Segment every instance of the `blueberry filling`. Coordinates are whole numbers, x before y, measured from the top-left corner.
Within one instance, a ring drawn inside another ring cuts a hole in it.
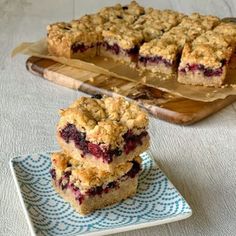
[[[54,179],[55,181],[56,177],[56,173],[55,169],[51,169],[50,172],[50,174],[53,180]]]
[[[89,49],[94,47],[94,45],[88,46],[87,46],[82,43],[77,42],[73,44],[72,43],[71,50],[72,50],[74,54],[75,53],[79,52],[82,53],[88,50]]]
[[[139,172],[141,169],[141,167],[139,163],[135,161],[132,161],[133,165],[131,169],[130,169],[128,173],[126,173],[126,177],[127,176],[131,178],[134,178]]]
[[[153,63],[157,64],[161,63],[165,64],[165,66],[169,67],[173,66],[173,62],[169,61],[161,56],[152,56],[154,57],[146,56],[140,56],[139,59],[139,61],[145,65],[148,63]]]
[[[222,75],[223,71],[223,67],[227,62],[226,60],[222,60],[221,63],[221,67],[220,67],[216,69],[208,68],[201,64],[188,64],[183,68],[179,69],[179,72],[186,73],[188,71],[194,72],[199,71],[201,71],[204,75],[205,76],[207,77],[218,76]]]
[[[69,143],[69,141],[74,141],[76,148],[80,149],[83,153],[82,152],[83,157],[84,155],[89,153],[98,158],[102,158],[103,162],[107,163],[111,163],[113,159],[114,156],[118,157],[122,154],[122,150],[118,148],[112,149],[101,148],[100,144],[95,144],[88,141],[86,141],[86,134],[83,132],[78,131],[74,124],[68,124],[65,128],[60,131],[60,136],[64,139],[66,143]],[[149,134],[145,131],[138,135],[133,135],[132,131],[128,131],[127,133],[123,135],[124,141],[125,143],[123,148],[126,155],[127,154],[128,154],[136,148],[137,146],[142,145],[142,138],[148,135]]]
[[[69,189],[72,191],[75,196],[75,198],[78,202],[80,205],[83,202],[86,195],[90,196],[94,196],[104,194],[102,193],[107,193],[112,189],[118,189],[119,187],[119,183],[116,181],[111,182],[107,184],[104,188],[102,186],[94,187],[86,191],[85,194],[83,194],[81,193],[79,188],[74,185],[73,183],[69,183],[69,178],[72,172],[68,171],[63,174],[63,176],[58,180],[58,184],[59,186],[62,190]],[[141,167],[139,163],[135,161],[132,161],[133,165],[131,169],[123,176],[126,176],[132,178],[133,178],[138,174],[141,169]],[[51,169],[50,172],[51,173],[55,173],[55,169]],[[56,178],[52,177],[56,175],[54,175],[51,177],[55,180]]]
[[[144,137],[148,135],[149,134],[145,131],[144,130],[141,134],[137,135],[134,135],[130,129],[128,132],[123,135],[124,140],[125,142],[124,146],[124,150],[125,154],[129,154],[132,151],[138,146],[143,144],[142,139]]]
[[[106,50],[110,51],[115,54],[118,55],[120,52],[120,46],[119,48],[118,44],[109,45],[107,42],[104,42],[103,44],[103,48],[104,46]]]
[[[139,48],[136,44],[134,47],[126,51],[128,55],[135,55],[139,53]]]
[[[106,42],[105,43],[104,41],[103,46],[107,51],[111,51],[112,53],[117,55],[121,53],[120,52],[124,51],[128,56],[133,56],[138,54],[139,50],[139,46],[137,45],[136,44],[133,48],[126,50],[121,49],[118,44],[114,43],[115,44],[111,45]]]

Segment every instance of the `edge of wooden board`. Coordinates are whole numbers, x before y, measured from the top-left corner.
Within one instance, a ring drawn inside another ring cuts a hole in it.
[[[151,114],[155,117],[169,122],[181,125],[189,125],[201,120],[211,115],[235,101],[236,101],[236,96],[229,96],[229,97],[211,102],[201,102],[183,98],[179,103],[181,107],[181,102],[186,105],[188,102],[193,104],[200,105],[202,109],[195,113],[191,113],[176,111],[170,109],[169,110],[165,103],[163,106],[159,106],[145,103],[142,99],[134,100],[137,102]],[[113,91],[109,91],[102,88],[99,88],[87,83],[78,80],[63,74],[58,73],[47,68],[57,63],[51,60],[34,57],[29,57],[26,62],[26,67],[28,71],[38,76],[48,80],[56,84],[69,88],[87,93],[92,95],[98,93],[104,94],[110,96],[115,96],[120,94]],[[130,99],[129,97],[126,98]]]

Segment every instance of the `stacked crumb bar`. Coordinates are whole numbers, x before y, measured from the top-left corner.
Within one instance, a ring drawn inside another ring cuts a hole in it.
[[[127,102],[124,98],[100,97],[91,98],[85,97],[81,97],[66,109],[61,110],[61,117],[57,127],[57,139],[63,151],[52,154],[52,165],[51,174],[56,191],[76,209],[79,213],[84,215],[96,210],[115,203],[127,198],[135,194],[138,182],[138,178],[141,168],[141,159],[139,155],[149,147],[149,136],[147,132],[148,120],[147,114],[135,104]]]
[[[213,86],[217,87],[222,85],[225,79],[229,61],[232,54],[226,50],[227,46],[221,48],[224,43],[215,43],[214,35],[225,39],[230,48],[234,48],[235,41],[236,28],[233,23],[227,23],[222,23],[218,17],[201,15],[197,13],[187,15],[171,10],[162,10],[150,8],[144,8],[133,1],[129,5],[123,6],[119,4],[111,7],[105,7],[96,13],[84,16],[77,20],[74,20],[68,23],[56,23],[48,26],[48,50],[52,55],[72,58],[93,57],[97,55],[104,56],[120,61],[124,61],[136,66],[139,70],[169,74],[174,73],[178,74],[178,81],[182,83],[196,85]],[[200,48],[209,47],[210,49],[205,51]],[[201,58],[207,58],[207,65]],[[191,64],[199,66],[200,70],[197,69]],[[223,54],[219,57],[215,52]],[[212,70],[216,73],[207,73]],[[230,40],[226,39],[229,35]],[[212,53],[208,52],[212,49]],[[214,58],[217,58],[217,63]]]

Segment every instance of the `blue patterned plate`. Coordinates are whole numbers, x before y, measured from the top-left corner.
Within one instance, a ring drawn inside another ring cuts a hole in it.
[[[139,183],[137,195],[130,199],[98,211],[86,217],[82,217],[71,208],[69,204],[64,202],[57,194],[52,187],[49,171],[50,167],[50,153],[28,155],[13,158],[10,163],[11,168],[17,188],[26,216],[32,235],[68,236],[85,235],[102,235],[109,234],[131,230],[172,222],[190,217],[192,213],[191,209],[187,203],[159,168],[155,164],[149,154],[145,153],[141,155],[143,159],[143,171],[139,178]]]

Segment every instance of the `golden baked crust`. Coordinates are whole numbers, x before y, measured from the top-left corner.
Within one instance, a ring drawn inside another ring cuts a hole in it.
[[[62,22],[55,23],[50,25],[49,24],[47,28],[48,34],[48,40],[61,40],[66,39],[70,45],[78,41],[79,41],[83,42],[86,46],[86,44],[90,44],[98,41],[101,40],[101,32],[103,28],[103,24],[105,23],[103,18],[97,14],[94,14],[90,15],[86,15],[77,20],[72,20],[72,21],[68,23]]]
[[[181,50],[186,42],[190,42],[199,35],[212,28],[219,23],[219,18],[212,16],[204,16],[194,13],[188,17],[184,17],[181,23],[167,32],[159,39],[155,39],[149,42],[142,45],[140,49],[140,55],[156,55],[161,56],[171,61],[175,59],[177,52]]]
[[[93,143],[100,143],[108,145],[112,148],[114,148],[123,144],[123,136],[128,130],[132,130],[133,134],[139,134],[147,128],[148,122],[148,116],[146,112],[142,110],[139,106],[134,103],[128,101],[121,97],[113,98],[115,97],[104,97],[101,99],[97,99],[86,97],[81,97],[66,109],[60,111],[61,116],[60,120],[58,124],[58,132],[62,129],[68,124],[74,124],[79,131],[86,132],[86,139]]]
[[[52,166],[55,170],[57,174],[57,179],[60,179],[63,173],[70,171],[71,172],[70,179],[70,183],[72,183],[82,191],[80,192],[84,192],[93,187],[105,185],[109,183],[117,180],[123,176],[132,168],[133,164],[132,162],[126,162],[115,167],[112,172],[108,172],[95,167],[84,167],[83,164],[62,152],[52,153],[51,158]],[[141,165],[142,159],[138,156],[133,159]]]
[[[159,38],[164,33],[168,31],[173,27],[179,24],[184,17],[185,15],[181,13],[175,12],[177,11],[167,10],[159,10],[151,8],[147,8],[149,9],[146,9],[146,14],[139,17],[139,18],[134,24],[133,28],[137,30],[141,30],[143,33],[144,37],[144,41],[149,41],[155,38]]]
[[[230,37],[231,37],[231,40],[236,40],[234,39],[236,36],[236,24],[234,23],[225,23],[223,22],[218,25],[218,26],[214,28],[214,32]]]

